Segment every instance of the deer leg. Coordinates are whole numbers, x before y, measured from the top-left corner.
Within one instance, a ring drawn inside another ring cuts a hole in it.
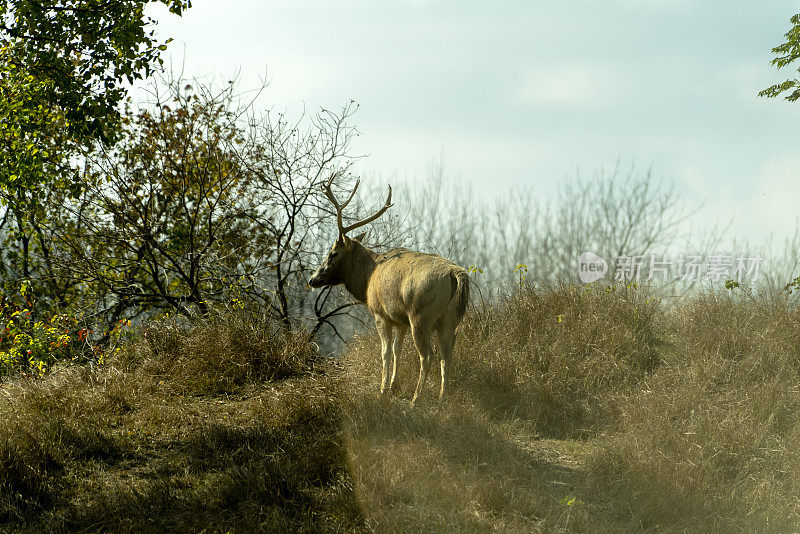
[[[381,318],[376,316],[375,319],[376,325],[381,341],[382,370],[380,394],[383,395],[386,391],[388,380],[391,353],[392,333],[392,328],[390,324]]]
[[[420,372],[417,387],[411,403],[412,407],[421,394],[425,383],[432,358],[431,329],[419,323],[415,324],[412,323],[411,328],[412,337],[420,357]]]
[[[447,371],[450,366],[452,358],[452,354],[455,338],[455,329],[448,322],[437,325],[437,331],[439,343],[441,378],[441,384],[439,397],[440,403],[444,396],[445,386],[447,379]]]
[[[390,386],[391,393],[395,393],[399,390],[398,375],[398,364],[402,350],[403,341],[407,331],[407,327],[403,326],[400,326],[395,329],[395,333],[393,347],[393,365]]]

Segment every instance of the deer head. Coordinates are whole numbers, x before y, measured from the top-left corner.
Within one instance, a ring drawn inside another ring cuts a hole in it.
[[[388,195],[382,208],[372,215],[346,227],[343,223],[342,211],[354,197],[360,182],[356,182],[355,186],[345,202],[340,204],[333,193],[331,188],[335,175],[322,185],[322,190],[334,207],[336,211],[338,231],[338,237],[328,254],[325,260],[315,272],[309,281],[309,285],[315,288],[345,283],[348,278],[355,269],[354,251],[358,250],[363,255],[364,248],[360,243],[366,233],[363,233],[354,238],[350,238],[346,233],[363,226],[377,219],[391,206],[392,190],[390,185],[388,189]]]

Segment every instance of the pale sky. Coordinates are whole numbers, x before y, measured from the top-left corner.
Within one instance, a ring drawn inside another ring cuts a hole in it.
[[[495,2],[415,0],[390,2],[341,0],[329,1],[195,0],[182,19],[154,9],[159,36],[175,38],[166,56],[183,65],[187,75],[229,77],[239,70],[242,89],[255,87],[265,75],[270,81],[263,104],[284,111],[337,109],[352,99],[361,106],[353,121],[361,133],[354,148],[367,155],[360,168],[385,180],[424,175],[426,163],[442,155],[448,172],[483,192],[525,186],[550,198],[564,178],[589,177],[601,167],[613,167],[617,160],[643,168],[653,165],[655,175],[674,180],[688,205],[705,204],[697,223],[710,226],[734,216],[733,232],[757,242],[772,232],[782,237],[800,214],[800,104],[756,97],[757,91],[798,71],[779,72],[769,65],[771,48],[782,42],[791,15],[800,11],[800,1],[625,0],[554,2],[529,1]]]

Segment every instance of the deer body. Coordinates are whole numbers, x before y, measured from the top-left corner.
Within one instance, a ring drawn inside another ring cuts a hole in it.
[[[324,262],[309,280],[309,285],[313,287],[342,284],[357,300],[365,305],[374,317],[382,345],[382,367],[381,394],[397,389],[397,368],[404,338],[409,329],[420,358],[420,373],[412,404],[416,402],[423,388],[433,358],[432,333],[436,330],[439,342],[441,377],[440,400],[444,395],[447,372],[451,359],[456,329],[465,312],[469,297],[469,278],[466,270],[440,256],[398,248],[378,255],[360,243],[363,234],[355,239],[346,236],[344,232],[367,223],[361,222],[346,228],[341,224],[341,210],[352,198],[355,191],[341,207],[330,192],[330,180],[326,187],[326,194],[337,209],[340,235]],[[372,221],[391,206],[391,189],[383,209],[366,221]]]

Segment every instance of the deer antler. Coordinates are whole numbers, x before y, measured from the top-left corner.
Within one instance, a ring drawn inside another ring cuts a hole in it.
[[[353,198],[360,183],[360,180],[357,180],[354,188],[345,202],[340,205],[330,188],[336,175],[334,175],[322,186],[323,192],[336,209],[337,219],[337,225],[339,230],[339,234],[343,236],[350,231],[365,225],[380,217],[388,208],[394,206],[391,202],[392,192],[391,186],[388,187],[388,195],[384,205],[378,212],[367,218],[345,227],[342,220],[342,211],[350,202]]]

